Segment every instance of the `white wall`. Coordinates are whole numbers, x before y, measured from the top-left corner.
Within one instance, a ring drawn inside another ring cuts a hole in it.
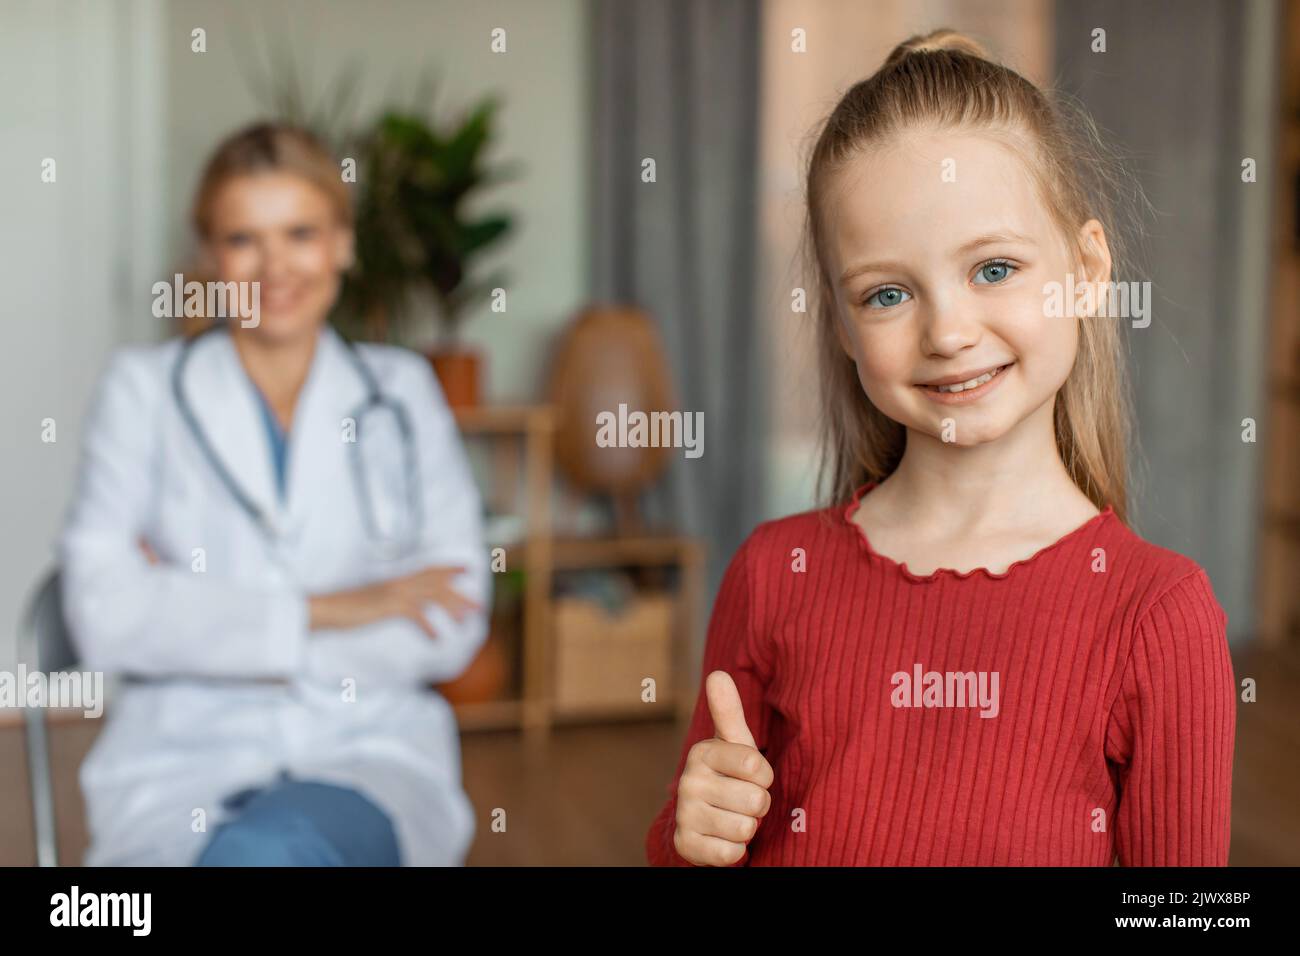
[[[12,669],[14,635],[25,596],[53,560],[53,542],[70,494],[82,413],[97,371],[111,346],[121,339],[131,303],[148,305],[147,295],[132,295],[133,280],[142,275],[149,205],[134,194],[140,183],[128,166],[140,122],[147,122],[148,97],[130,98],[130,84],[149,41],[152,0],[115,5],[67,0],[56,2],[7,1],[0,16],[0,301],[4,339],[0,380],[0,444],[4,461],[3,526],[0,554],[0,669]],[[55,182],[41,182],[42,162],[54,159]],[[42,421],[54,420],[54,442],[42,441]]]

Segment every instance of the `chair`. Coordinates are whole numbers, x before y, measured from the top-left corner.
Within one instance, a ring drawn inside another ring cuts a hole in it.
[[[50,675],[73,669],[77,663],[77,654],[72,644],[62,612],[59,571],[55,568],[47,574],[36,590],[26,609],[18,638],[18,659],[31,669]],[[38,867],[57,867],[56,826],[45,708],[28,706],[23,708],[25,740]]]

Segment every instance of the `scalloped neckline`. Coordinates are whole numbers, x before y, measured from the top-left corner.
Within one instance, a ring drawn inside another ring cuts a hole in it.
[[[945,577],[962,580],[978,575],[991,580],[1005,580],[1019,566],[1030,564],[1044,554],[1061,546],[1094,525],[1098,525],[1113,515],[1113,508],[1109,503],[1098,513],[1057,540],[1042,547],[1028,557],[1015,560],[1002,572],[994,572],[986,567],[978,567],[964,572],[949,568],[941,567],[928,574],[920,575],[909,570],[905,562],[901,562],[880,553],[872,545],[863,527],[851,518],[864,495],[877,485],[878,481],[869,481],[855,490],[852,500],[840,513],[844,521],[857,532],[858,540],[870,556],[897,570],[907,579],[916,583],[929,583]]]

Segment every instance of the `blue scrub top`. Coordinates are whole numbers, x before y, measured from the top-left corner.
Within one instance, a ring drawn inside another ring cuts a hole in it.
[[[285,477],[287,453],[287,436],[261,391],[254,386],[254,391],[257,396],[270,446],[271,454],[276,476],[278,493],[281,501],[285,499]]]

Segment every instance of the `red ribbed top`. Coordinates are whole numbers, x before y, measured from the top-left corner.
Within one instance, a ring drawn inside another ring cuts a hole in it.
[[[724,669],[736,680],[750,732],[773,768],[772,804],[739,865],[1003,865],[1146,866],[1226,865],[1229,850],[1231,773],[1235,730],[1235,685],[1225,633],[1226,619],[1204,571],[1193,560],[1140,539],[1109,509],[1005,572],[940,570],[922,577],[875,551],[851,516],[870,482],[857,490],[851,504],[761,523],[740,546],[724,575],[709,627],[702,672]],[[676,785],[691,745],[715,733],[702,686],[665,806],[647,833],[647,857],[655,865],[689,865],[673,848]]]

